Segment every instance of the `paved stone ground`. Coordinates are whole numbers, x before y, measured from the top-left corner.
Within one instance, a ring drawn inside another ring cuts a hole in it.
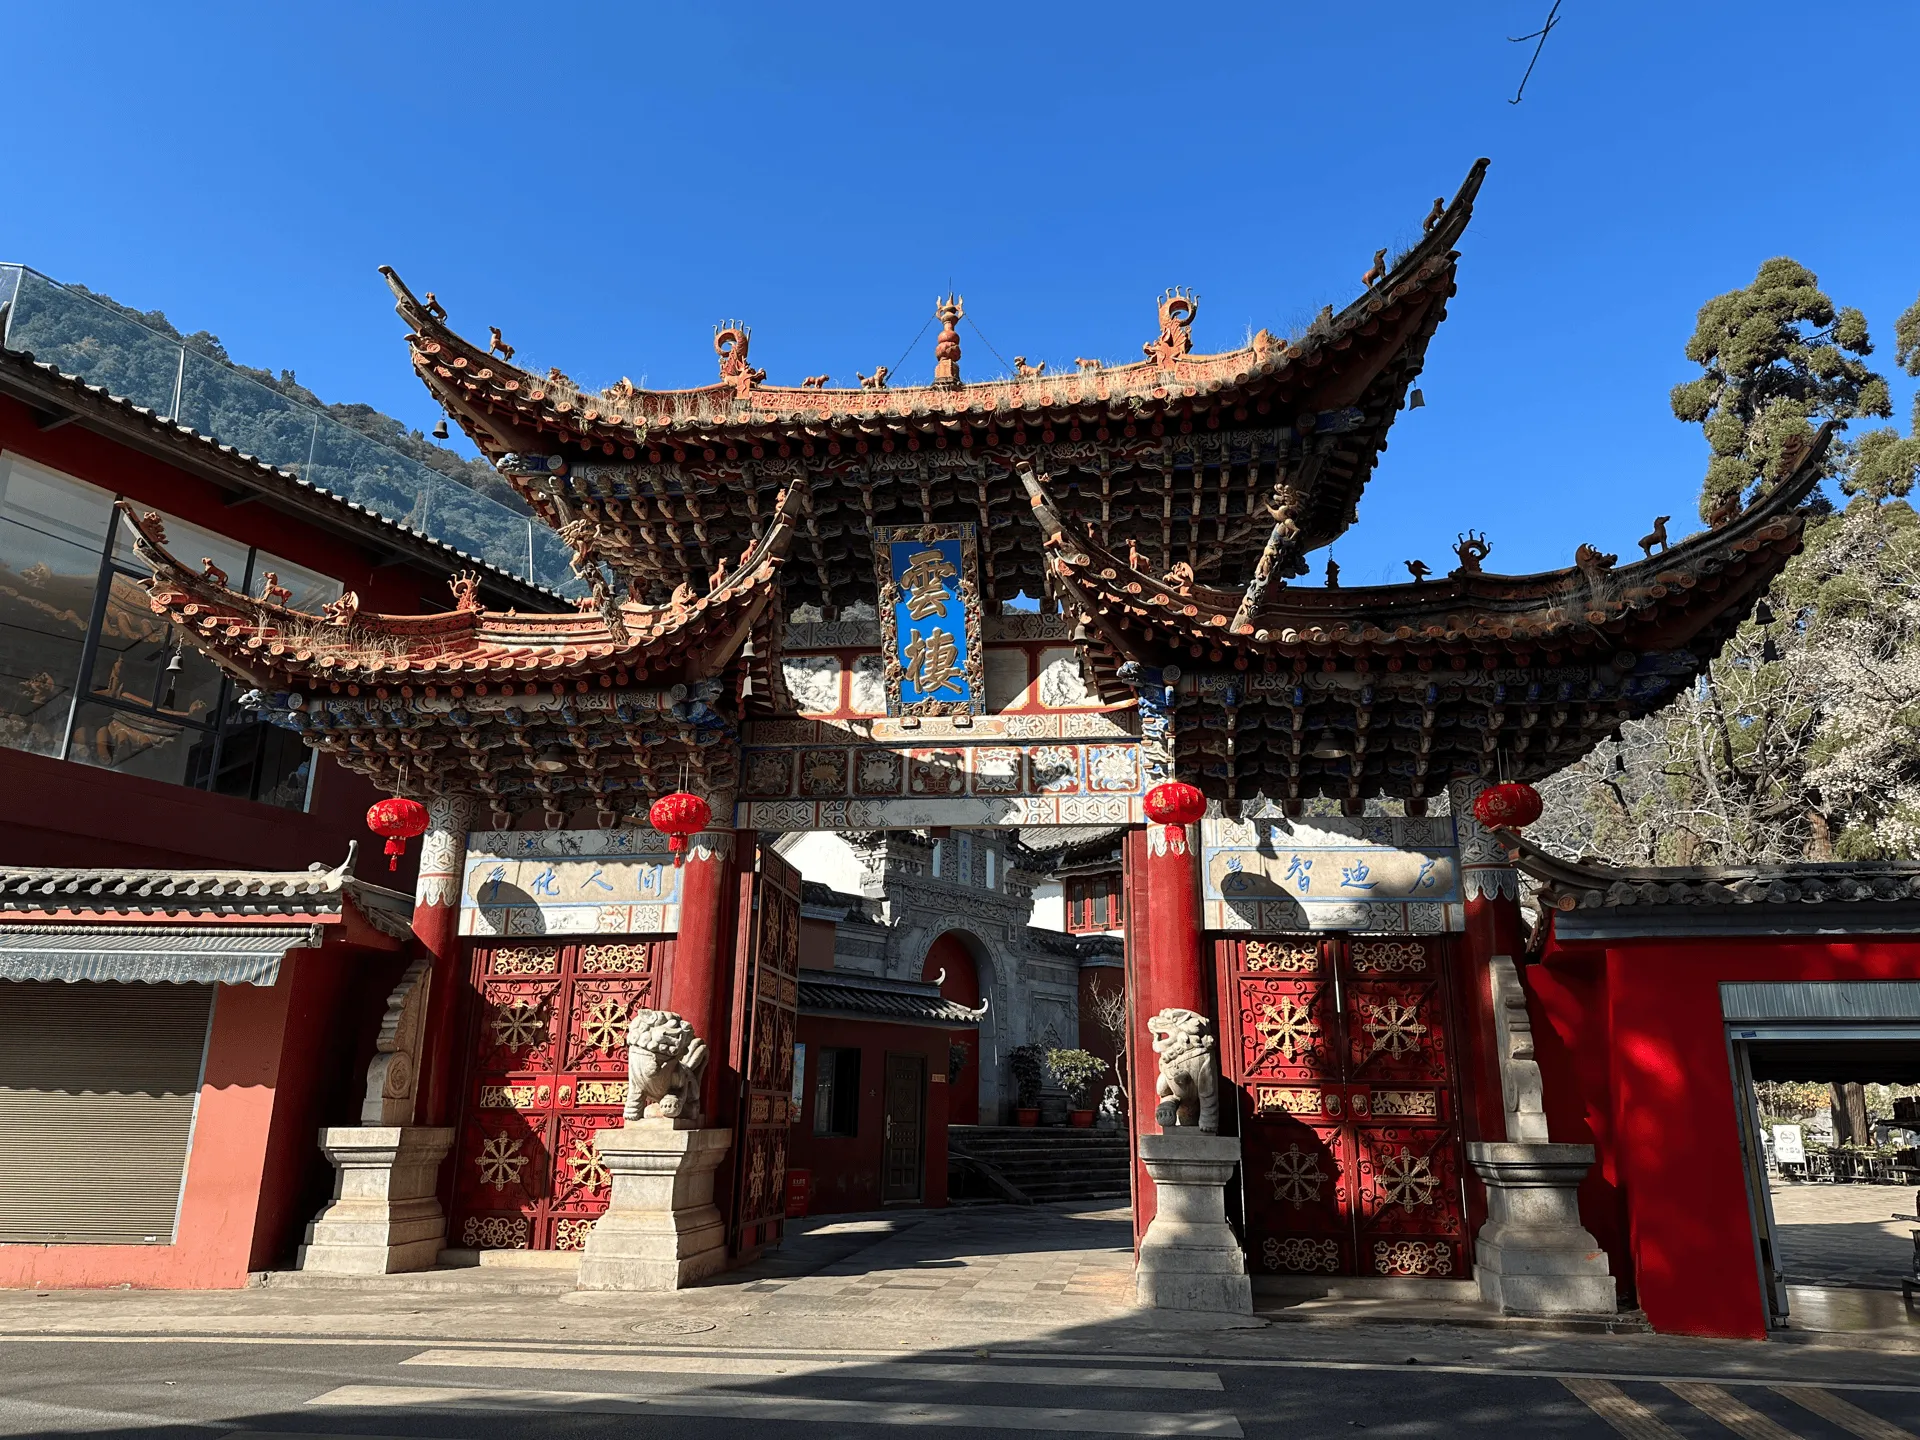
[[[1915,1191],[1903,1186],[1856,1184],[1776,1184],[1771,1193],[1784,1270],[1791,1284],[1802,1286],[1899,1290],[1901,1275],[1910,1274],[1913,1255],[1911,1232],[1920,1226],[1914,1212]]]

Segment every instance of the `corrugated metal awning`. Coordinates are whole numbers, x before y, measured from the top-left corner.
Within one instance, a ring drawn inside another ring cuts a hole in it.
[[[0,980],[145,983],[220,983],[270,986],[275,983],[282,958],[288,949],[320,946],[322,926],[242,926],[0,925]]]

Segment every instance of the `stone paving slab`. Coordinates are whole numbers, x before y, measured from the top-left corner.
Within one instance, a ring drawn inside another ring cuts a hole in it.
[[[1915,1214],[1915,1191],[1910,1187],[1889,1185],[1777,1183],[1771,1191],[1782,1266],[1792,1286],[1899,1290],[1902,1275],[1910,1275],[1914,1252],[1911,1236],[1920,1223]]]

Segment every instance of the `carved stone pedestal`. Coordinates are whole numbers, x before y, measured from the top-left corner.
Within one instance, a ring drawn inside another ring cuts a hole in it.
[[[1225,1191],[1240,1160],[1240,1140],[1181,1126],[1159,1134],[1141,1134],[1138,1139],[1140,1157],[1156,1188],[1156,1213],[1140,1243],[1136,1267],[1136,1297],[1141,1305],[1162,1309],[1252,1314],[1252,1293],[1243,1250],[1225,1218]]]
[[[596,1132],[595,1141],[612,1179],[609,1206],[590,1231],[580,1260],[578,1285],[581,1290],[672,1291],[724,1270],[727,1256],[724,1221],[713,1200],[715,1171],[730,1144],[731,1131],[723,1128],[695,1128],[686,1120],[647,1118]]]
[[[436,1196],[437,1172],[454,1139],[453,1129],[405,1125],[332,1127],[321,1131],[320,1144],[337,1171],[334,1198],[309,1226],[297,1259],[297,1269],[319,1273],[366,1275],[422,1270],[433,1266],[446,1240],[446,1221]]]
[[[1487,1187],[1489,1215],[1476,1240],[1476,1275],[1483,1297],[1506,1314],[1612,1314],[1618,1309],[1617,1293],[1606,1252],[1580,1222],[1576,1189],[1596,1158],[1592,1146],[1535,1142],[1469,1143],[1469,1160]]]

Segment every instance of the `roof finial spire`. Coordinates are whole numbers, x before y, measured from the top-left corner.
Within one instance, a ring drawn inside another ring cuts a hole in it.
[[[936,362],[934,384],[942,386],[958,386],[962,384],[959,365],[961,354],[960,339],[957,332],[957,321],[964,317],[963,300],[957,293],[950,293],[945,298],[936,300],[935,316],[943,325],[935,346]]]

